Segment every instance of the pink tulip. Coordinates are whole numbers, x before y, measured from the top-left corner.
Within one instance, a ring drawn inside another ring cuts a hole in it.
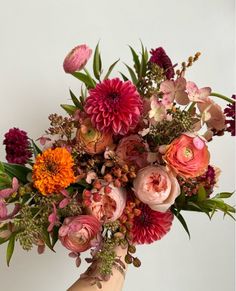
[[[73,49],[72,49],[66,57],[63,64],[64,69],[66,73],[74,73],[74,72],[82,70],[86,64],[92,53],[92,50],[86,45],[84,44],[82,45],[77,46]]]

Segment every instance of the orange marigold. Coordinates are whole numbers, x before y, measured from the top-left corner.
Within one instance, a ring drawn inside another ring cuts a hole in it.
[[[60,192],[59,191],[67,187],[72,183],[75,182],[75,178],[73,170],[74,162],[72,157],[68,150],[64,148],[58,148],[52,149],[50,148],[45,151],[37,156],[35,163],[33,167],[33,175],[32,177],[34,182],[34,186],[44,195]]]

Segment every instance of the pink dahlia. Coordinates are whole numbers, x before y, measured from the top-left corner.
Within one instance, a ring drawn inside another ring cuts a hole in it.
[[[30,149],[30,144],[29,139],[26,132],[17,128],[12,128],[5,134],[5,138],[3,142],[3,143],[6,147],[6,158],[9,163],[21,164],[25,165],[30,158],[31,158],[32,154],[31,150]]]
[[[152,210],[149,206],[143,203],[140,203],[139,208],[141,210],[141,214],[135,217],[133,223],[132,229],[132,233],[133,243],[142,244],[149,244],[153,242],[161,239],[171,228],[173,219],[173,215],[171,211],[163,212],[165,213]]]
[[[111,132],[115,134],[125,135],[130,130],[135,128],[139,121],[140,117],[143,107],[143,103],[140,96],[135,87],[130,81],[123,82],[118,78],[104,80],[104,81],[89,91],[89,95],[86,101],[85,106],[85,110],[89,117],[90,117],[94,127],[103,132]]]

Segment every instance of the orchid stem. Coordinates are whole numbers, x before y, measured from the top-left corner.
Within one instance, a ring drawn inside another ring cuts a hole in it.
[[[214,96],[226,101],[227,101],[233,104],[234,102],[235,104],[235,100],[232,99],[228,97],[221,94],[212,92],[210,95],[210,96]]]

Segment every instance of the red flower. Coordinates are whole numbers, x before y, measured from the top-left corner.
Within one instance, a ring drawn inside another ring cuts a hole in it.
[[[174,71],[172,63],[170,59],[163,48],[161,47],[158,48],[154,50],[153,48],[150,52],[151,54],[152,55],[149,62],[157,64],[159,67],[165,70],[165,74],[167,79],[172,79],[174,76]]]
[[[30,143],[26,132],[17,128],[12,128],[5,134],[5,138],[3,142],[3,143],[6,147],[6,154],[7,152],[6,158],[9,163],[22,164],[26,164],[31,157],[32,156],[32,152],[30,150]]]
[[[143,105],[141,98],[137,91],[135,86],[129,81],[123,82],[118,78],[113,79],[108,79],[99,84],[93,89],[90,90],[88,98],[86,100],[85,106],[85,110],[89,117],[90,117],[94,127],[103,132],[111,132],[115,134],[125,135],[128,131],[135,128],[139,121]]]
[[[224,113],[227,118],[225,122],[226,122],[227,126],[226,131],[230,132],[232,136],[235,136],[235,115],[236,117],[235,110],[236,112],[235,102],[232,104],[228,104],[224,111]],[[236,95],[232,95],[233,100],[234,99],[236,99]]]
[[[135,217],[133,222],[132,233],[133,243],[142,244],[149,244],[155,241],[159,240],[170,230],[172,223],[173,219],[173,215],[171,211],[164,212],[164,213],[152,210],[149,206],[143,203],[140,203],[139,208],[141,210],[141,214]]]

